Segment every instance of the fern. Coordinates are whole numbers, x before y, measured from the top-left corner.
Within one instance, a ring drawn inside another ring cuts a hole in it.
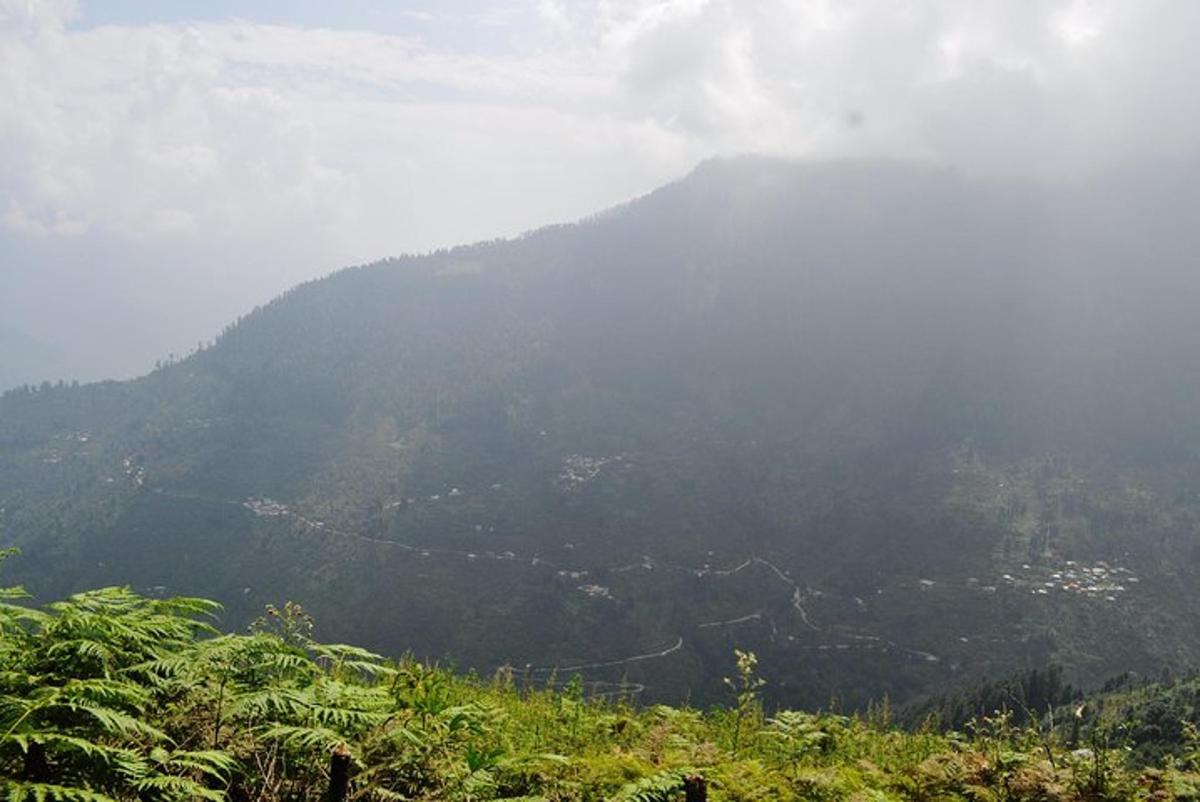
[[[260,735],[267,740],[278,740],[293,748],[314,753],[327,754],[335,748],[345,746],[345,739],[338,731],[320,727],[308,727],[289,725],[274,725],[260,729]]]
[[[627,784],[621,788],[613,799],[613,802],[670,802],[673,796],[684,789],[685,777],[692,772],[680,769],[663,771]]]
[[[10,782],[7,786],[6,802],[118,802],[112,796],[82,788],[70,787],[45,783],[23,782]]]

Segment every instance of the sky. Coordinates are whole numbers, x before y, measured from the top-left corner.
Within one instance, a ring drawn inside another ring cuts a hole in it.
[[[1147,0],[664,0],[365,2],[185,0],[0,0],[0,385],[30,378],[131,376],[216,334],[224,324],[299,281],[379,258],[515,234],[549,223],[574,220],[649,191],[713,156],[755,152],[813,159],[878,156],[938,162],[973,176],[1062,184],[1133,165],[1192,158],[1200,137],[1200,49],[1192,46],[1200,24],[1200,3]]]

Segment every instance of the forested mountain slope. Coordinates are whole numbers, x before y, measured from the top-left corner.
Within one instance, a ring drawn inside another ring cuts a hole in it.
[[[1196,584],[1200,427],[1195,226],[1170,186],[1114,178],[1076,194],[978,184],[931,168],[889,163],[801,164],[741,158],[707,163],[683,180],[591,220],[526,236],[350,269],[302,286],[238,321],[212,347],[135,381],[8,393],[0,403],[0,534],[23,549],[22,576],[39,598],[104,583],[220,598],[235,625],[271,602],[293,597],[315,613],[321,635],[394,653],[407,649],[487,670],[506,663],[547,675],[555,666],[583,673],[596,691],[624,682],[653,698],[712,698],[733,645],[757,651],[780,702],[847,704],[1060,661],[1077,681],[1195,661],[1198,655]]]

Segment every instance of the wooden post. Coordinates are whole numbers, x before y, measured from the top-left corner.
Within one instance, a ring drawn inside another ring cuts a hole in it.
[[[705,779],[699,775],[691,775],[684,778],[685,802],[707,802],[707,788]]]
[[[345,802],[348,796],[350,775],[351,758],[349,750],[344,744],[339,744],[332,752],[330,764],[330,774],[328,790],[325,798],[326,802]]]

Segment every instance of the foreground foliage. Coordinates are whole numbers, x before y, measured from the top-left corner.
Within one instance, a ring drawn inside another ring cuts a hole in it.
[[[340,759],[350,767],[349,800],[681,800],[688,777],[703,776],[712,800],[854,799],[1108,799],[1193,797],[1200,793],[1196,753],[1189,751],[1154,769],[1133,770],[1115,742],[1069,751],[1034,726],[1017,730],[1004,715],[978,722],[964,735],[898,731],[889,725],[886,707],[866,717],[762,710],[753,655],[738,654],[733,708],[707,711],[586,698],[582,681],[532,689],[508,671],[491,678],[463,677],[409,658],[393,662],[354,647],[321,644],[310,638],[311,622],[297,605],[273,608],[245,635],[220,634],[205,621],[217,607],[201,599],[149,599],[116,587],[80,594],[40,609],[24,606],[20,589],[6,589],[0,609],[0,779],[8,802],[142,800],[315,800],[329,797],[330,767]]]

